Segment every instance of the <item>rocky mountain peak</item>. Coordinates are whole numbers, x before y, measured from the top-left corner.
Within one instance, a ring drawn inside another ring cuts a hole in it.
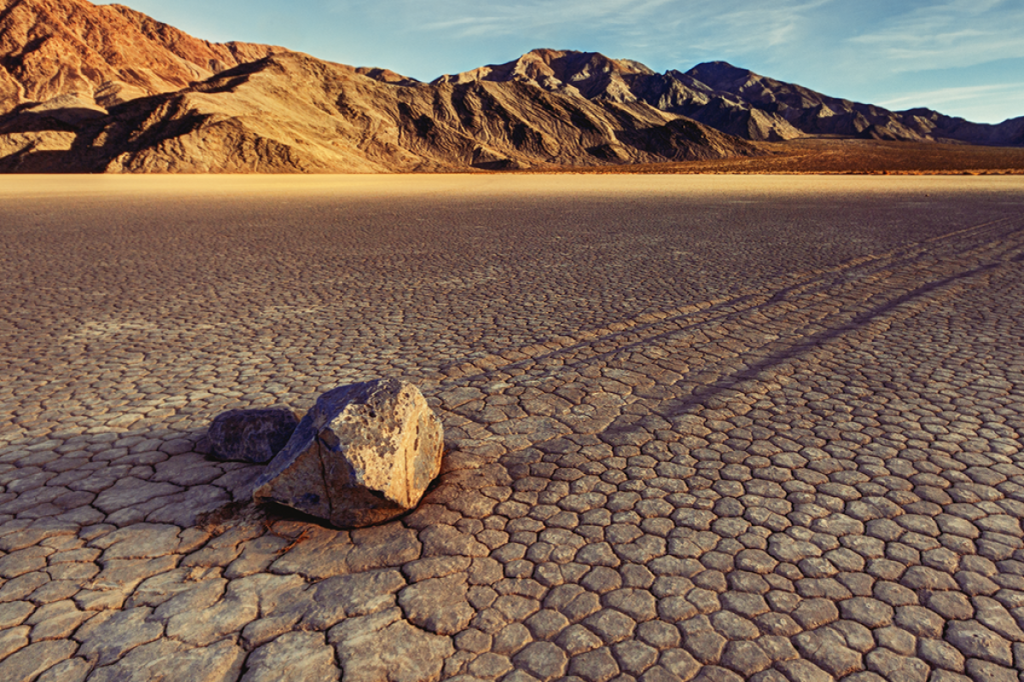
[[[693,77],[709,84],[721,81],[735,80],[739,78],[746,78],[752,75],[758,75],[747,69],[737,67],[726,61],[710,61],[708,62],[703,62],[691,68],[687,73]]]
[[[141,96],[175,91],[229,68],[284,50],[279,47],[234,42],[218,44],[199,39],[122,5],[94,5],[86,0],[0,0],[0,114],[26,102],[37,102],[72,93],[106,107]]]
[[[652,70],[640,63],[632,60],[615,60],[597,52],[584,52],[569,50],[535,49],[512,61],[497,65],[490,65],[458,74],[442,76],[434,83],[467,83],[479,81],[509,82],[514,80],[533,84],[546,90],[575,92],[589,99],[600,97],[622,101],[632,101],[625,79],[631,76],[655,74]]]

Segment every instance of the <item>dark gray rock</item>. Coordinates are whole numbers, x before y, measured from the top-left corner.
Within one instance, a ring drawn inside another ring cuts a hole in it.
[[[303,419],[286,445],[255,484],[255,502],[272,501],[329,521],[338,527],[360,527],[382,523],[415,507],[431,482],[440,472],[443,443],[443,426],[415,385],[391,378],[342,386],[321,395],[315,405]]]
[[[285,447],[300,421],[291,410],[272,408],[268,409],[234,410],[219,414],[210,425],[208,435],[213,457],[220,460],[232,460],[263,464],[270,461]]]

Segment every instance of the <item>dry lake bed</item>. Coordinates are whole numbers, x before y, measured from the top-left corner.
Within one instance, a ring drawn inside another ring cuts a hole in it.
[[[0,195],[0,681],[234,681],[620,680],[898,681],[1018,680],[1024,657],[1024,178],[935,177],[478,175],[471,176],[199,177],[3,177]],[[415,380],[444,422],[447,452],[442,476],[415,512],[384,526],[349,532],[247,502],[259,466],[211,461],[203,434],[212,417],[233,407],[286,406],[303,411],[327,388],[382,375]]]

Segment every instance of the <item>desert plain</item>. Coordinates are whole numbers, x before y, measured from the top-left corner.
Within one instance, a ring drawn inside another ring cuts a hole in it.
[[[879,681],[1018,680],[1024,661],[1024,177],[479,175],[264,177],[252,176],[4,177],[0,198],[0,681],[167,680],[223,681],[632,680]],[[416,381],[445,425],[446,451],[442,475],[415,512],[383,526],[347,532],[248,500],[259,466],[210,461],[204,430],[216,414],[234,408],[286,406],[302,412],[323,390],[382,375]]]

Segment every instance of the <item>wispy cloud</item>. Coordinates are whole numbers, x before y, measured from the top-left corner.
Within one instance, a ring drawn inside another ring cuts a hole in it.
[[[602,44],[621,46],[625,49],[648,48],[663,55],[695,55],[750,54],[790,42],[812,28],[809,13],[839,0],[777,0],[769,6],[749,0],[720,0],[714,4],[688,0],[563,0],[555,4],[547,0],[514,0],[482,3],[477,0],[449,0],[439,3],[424,3],[420,0],[382,0],[373,12],[390,16],[393,31],[410,36],[436,36],[447,41],[483,40],[498,41],[511,37],[532,39],[534,46],[559,47],[589,39],[595,50]],[[342,0],[337,0],[339,11],[348,4]],[[637,57],[636,53],[612,56]]]
[[[895,108],[911,106],[924,101],[946,104],[970,101],[983,97],[997,96],[1009,93],[1020,92],[1024,84],[1018,83],[943,88],[914,92],[878,103],[888,108]]]
[[[1014,0],[952,0],[911,10],[887,22],[885,26],[863,32],[849,39],[850,44],[864,51],[872,51],[888,62],[892,71],[900,72],[972,66],[1002,59],[1024,57],[1024,4]]]
[[[1024,82],[941,88],[911,92],[897,97],[878,102],[882,106],[895,110],[924,106],[976,121],[992,119],[986,112],[994,100],[1009,106],[1016,106],[1018,112],[1024,113]],[[987,122],[1000,122],[997,120],[990,120]]]
[[[483,31],[490,35],[504,35],[517,34],[526,29],[564,29],[589,30],[618,26],[624,29],[650,20],[654,14],[679,4],[679,0],[644,0],[632,3],[621,0],[564,0],[555,5],[545,0],[522,0],[484,5],[468,0],[455,0],[447,4],[448,14],[455,14],[457,18],[423,22],[418,26],[422,29],[452,31],[452,37],[468,37],[478,35]],[[417,2],[421,14],[432,14],[427,7]]]
[[[834,0],[797,0],[768,5],[745,2],[734,2],[703,5],[691,32],[700,36],[692,45],[696,49],[744,53],[759,51],[791,42],[811,25],[809,13],[830,4]]]

